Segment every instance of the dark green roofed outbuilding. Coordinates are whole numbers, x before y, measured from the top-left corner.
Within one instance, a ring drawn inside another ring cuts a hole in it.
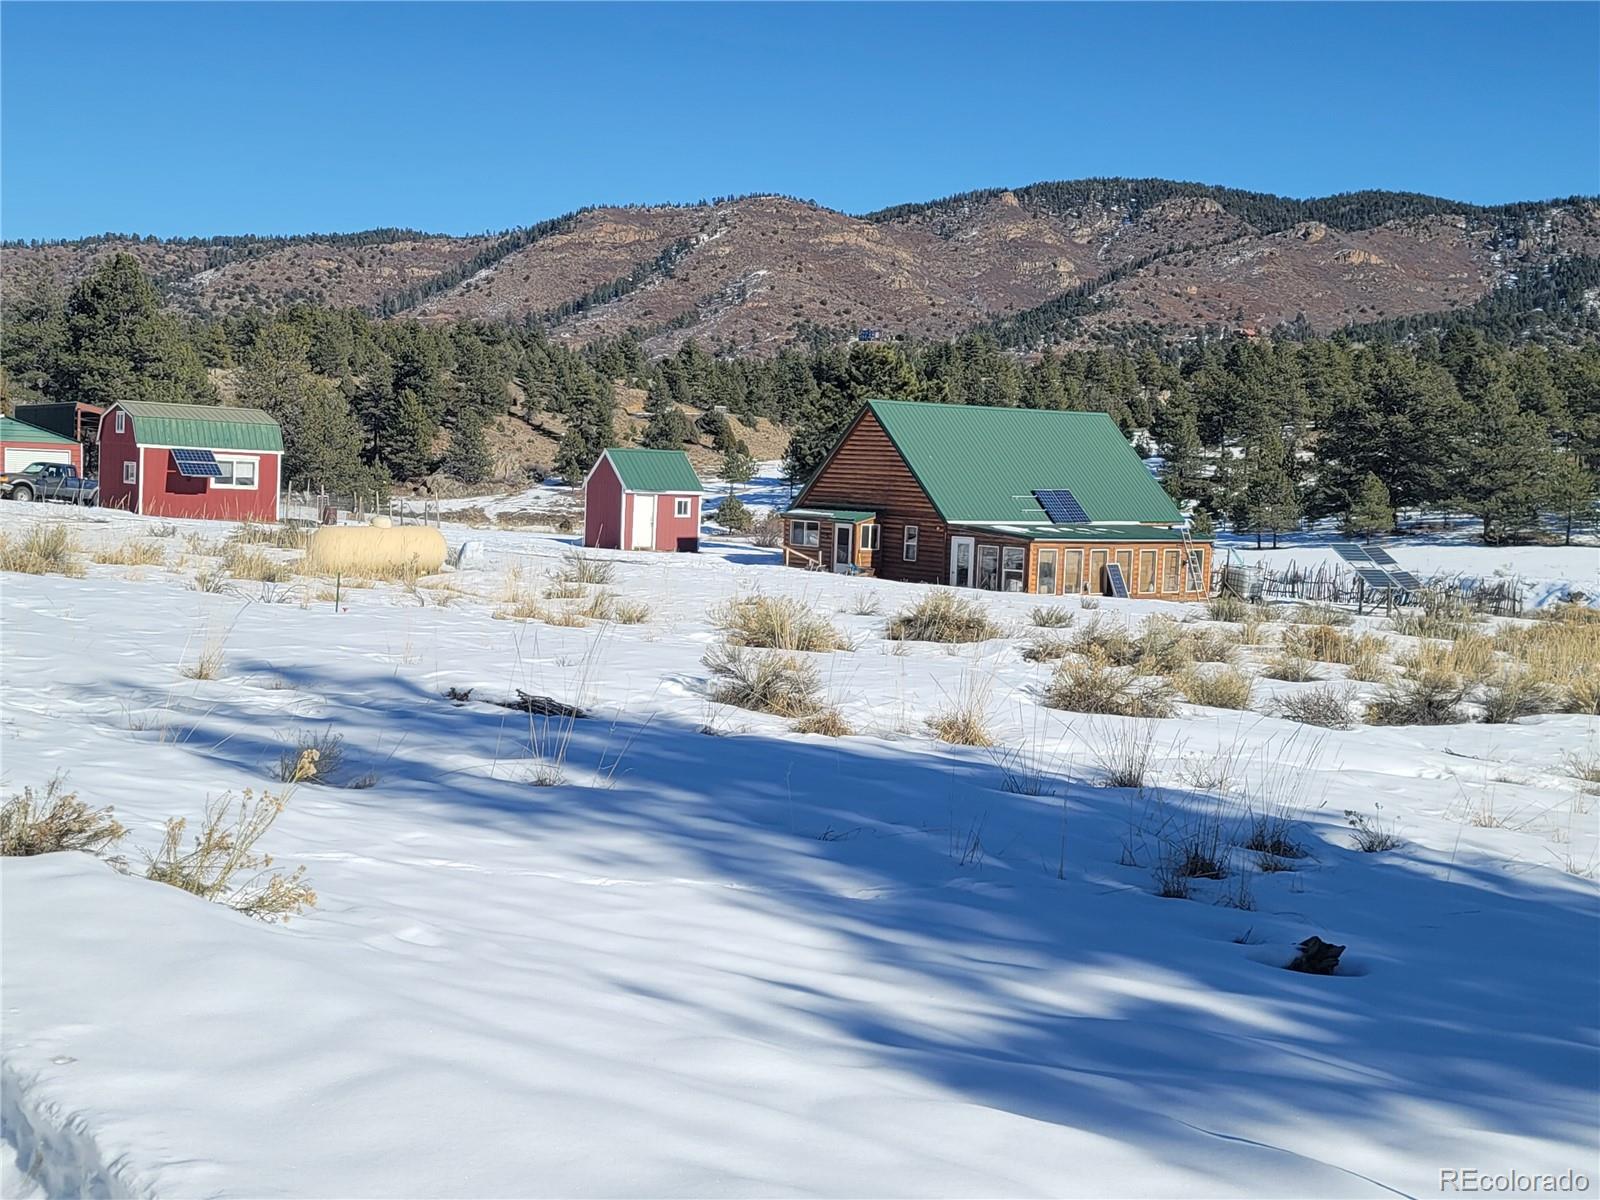
[[[278,421],[262,410],[216,405],[196,405],[143,401],[118,401],[107,414],[119,407],[128,413],[133,425],[135,439],[140,445],[231,450],[282,451],[284,447]]]
[[[635,448],[612,448],[605,451],[624,486],[629,491],[649,493],[699,493],[705,490],[686,453],[682,451]]]
[[[942,516],[949,522],[1047,522],[1050,518],[1034,495],[1041,491],[1069,490],[1091,522],[1182,523],[1182,514],[1107,414],[871,399],[868,405]]]

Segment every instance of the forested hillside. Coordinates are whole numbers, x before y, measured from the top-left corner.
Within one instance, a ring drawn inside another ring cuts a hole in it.
[[[662,358],[631,333],[574,344],[551,334],[542,322],[385,320],[356,310],[300,305],[207,318],[174,316],[133,256],[116,254],[62,295],[34,292],[6,299],[3,350],[3,401],[73,398],[101,405],[122,397],[255,405],[277,414],[285,429],[289,481],[339,491],[410,484],[438,474],[466,484],[551,470],[575,479],[629,427],[617,419],[622,388],[645,397],[644,445],[714,445],[731,476],[748,469],[746,436],[761,417],[791,429],[787,466],[797,480],[811,472],[861,401],[870,396],[1107,412],[1163,462],[1165,484],[1198,518],[1274,534],[1309,516],[1338,515],[1354,533],[1379,533],[1393,524],[1395,508],[1453,508],[1477,514],[1489,539],[1524,538],[1550,513],[1574,530],[1592,523],[1600,454],[1600,344],[1593,336],[1593,262],[1575,259],[1499,303],[1414,329],[1401,323],[1322,339],[1302,329],[1274,337],[1233,335],[1174,345],[1073,347],[1019,355],[985,330],[948,340],[870,340],[782,350],[769,356],[714,353],[691,338]],[[545,459],[516,454],[515,429],[541,429],[556,449]],[[1545,312],[1545,324],[1506,318],[1518,304]]]
[[[752,195],[678,205],[595,206],[513,230],[459,238],[392,227],[353,234],[158,240],[125,235],[3,246],[7,292],[66,291],[115,253],[131,254],[155,284],[164,307],[178,316],[209,319],[311,303],[393,318],[540,322],[552,337],[576,345],[628,336],[659,356],[691,339],[739,354],[772,355],[784,347],[846,341],[866,328],[887,336],[945,340],[982,328],[1010,347],[1183,344],[1198,336],[1289,327],[1324,334],[1349,325],[1401,322],[1462,310],[1538,279],[1572,256],[1600,256],[1600,211],[1592,197],[1483,207],[1412,193],[1362,192],[1305,200],[1167,180],[1094,179],[985,190],[853,216],[788,196]]]

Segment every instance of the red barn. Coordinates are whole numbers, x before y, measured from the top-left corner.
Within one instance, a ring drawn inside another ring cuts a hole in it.
[[[70,463],[82,475],[82,448],[79,443],[65,436],[12,417],[0,417],[0,470],[6,473],[21,472],[34,462]]]
[[[231,520],[278,521],[283,442],[277,421],[263,411],[246,408],[122,400],[109,407],[99,422],[100,504],[153,516]]]
[[[694,552],[698,550],[702,485],[686,454],[681,451],[612,448],[604,451],[585,478],[584,544],[589,547]]]

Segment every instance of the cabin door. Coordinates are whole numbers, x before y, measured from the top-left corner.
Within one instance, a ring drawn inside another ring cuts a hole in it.
[[[950,540],[951,553],[950,557],[949,584],[958,587],[972,587],[972,576],[975,540],[970,537],[955,537]]]
[[[845,521],[834,525],[834,553],[833,570],[837,573],[847,573],[853,568],[853,526]]]
[[[656,516],[657,503],[655,495],[633,494],[633,508],[631,548],[637,550],[650,550],[655,548]]]

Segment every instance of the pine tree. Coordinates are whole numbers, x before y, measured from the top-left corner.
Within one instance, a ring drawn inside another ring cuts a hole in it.
[[[463,413],[456,421],[442,466],[446,472],[465,483],[476,484],[487,479],[492,469],[492,463],[485,439],[485,420],[475,408]]]
[[[724,454],[719,472],[722,478],[731,484],[747,482],[755,476],[756,464],[746,448],[741,443],[731,448]]]
[[[661,449],[676,449],[694,440],[694,432],[687,417],[665,389],[652,389],[647,400],[646,410],[650,413],[650,418],[640,438],[640,444],[648,448]]]
[[[1547,481],[1547,503],[1550,510],[1564,523],[1564,545],[1571,545],[1574,531],[1588,529],[1595,524],[1600,496],[1600,482],[1594,474],[1584,469],[1574,455],[1560,455],[1550,472]]]
[[[1347,536],[1366,538],[1383,535],[1394,529],[1395,519],[1388,490],[1376,475],[1368,473],[1359,484],[1354,498],[1344,517],[1342,527]]]
[[[1461,506],[1481,519],[1483,541],[1494,544],[1522,537],[1537,527],[1540,507],[1549,497],[1549,481],[1557,465],[1547,429],[1538,414],[1520,411],[1509,389],[1502,386],[1491,386],[1469,426],[1468,443],[1459,490]]]
[[[720,503],[716,511],[716,518],[719,523],[731,531],[740,532],[748,531],[753,526],[753,517],[748,507],[735,495],[730,493]]]

